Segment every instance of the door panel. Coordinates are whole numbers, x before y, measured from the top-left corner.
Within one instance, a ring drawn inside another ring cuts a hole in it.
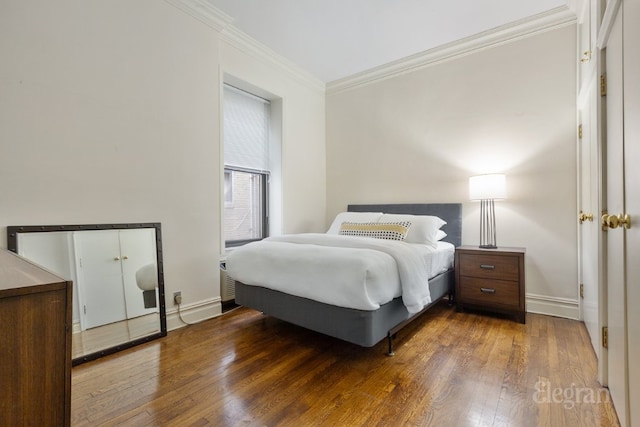
[[[626,308],[624,231],[619,228],[607,230],[607,276],[608,332],[608,385],[621,425],[628,425],[627,408],[627,338],[626,334],[627,316]],[[607,78],[607,200],[607,210],[610,215],[624,212],[624,133],[623,83],[622,5],[612,28],[606,50]]]
[[[598,259],[599,255],[598,238],[599,233],[598,172],[597,108],[597,91],[592,84],[588,98],[588,102],[581,111],[582,137],[579,141],[579,160],[580,210],[585,214],[593,215],[593,219],[584,221],[579,225],[580,241],[580,282],[583,286],[582,313],[582,318],[589,333],[593,347],[599,362],[599,372],[601,372],[602,350],[601,344],[599,294],[599,266]]]
[[[579,55],[578,82],[579,87],[582,85],[587,77],[591,56],[592,58],[591,49],[591,21],[590,8],[588,2],[584,2],[579,12],[578,21],[578,43]]]
[[[120,247],[122,258],[122,271],[126,304],[126,314],[129,319],[146,314],[157,312],[158,307],[145,309],[142,290],[137,286],[136,279],[136,273],[140,268],[150,264],[156,264],[155,229],[136,229],[134,230],[120,230]],[[156,292],[156,302],[158,297]]]
[[[624,59],[624,72],[625,80],[624,101],[625,115],[624,128],[625,142],[624,146],[625,166],[625,207],[632,220],[631,228],[625,231],[626,237],[626,282],[628,363],[629,425],[636,426],[640,425],[640,367],[638,362],[640,358],[640,310],[637,306],[640,302],[640,265],[638,261],[640,254],[640,226],[638,222],[640,216],[640,58],[640,0],[624,1],[623,27],[625,44]]]
[[[78,286],[81,299],[81,316],[84,320],[83,330],[126,319],[125,298],[122,283],[122,275],[120,259],[118,231],[99,230],[101,231],[84,231],[80,233],[74,233],[75,246],[79,257],[77,261],[78,271]]]

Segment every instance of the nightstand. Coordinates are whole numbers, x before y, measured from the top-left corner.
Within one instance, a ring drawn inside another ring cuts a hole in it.
[[[514,315],[520,323],[525,323],[526,314],[525,307],[525,266],[524,262],[525,248],[501,247],[494,249],[485,249],[474,246],[461,246],[455,249],[455,285],[457,310],[462,311],[466,307],[506,314]]]

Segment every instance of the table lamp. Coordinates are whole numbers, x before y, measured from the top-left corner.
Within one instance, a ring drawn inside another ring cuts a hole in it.
[[[484,175],[473,176],[469,178],[469,194],[470,200],[478,200],[481,202],[480,217],[480,248],[497,249],[496,238],[495,211],[494,200],[506,199],[506,178],[504,174],[486,174]]]

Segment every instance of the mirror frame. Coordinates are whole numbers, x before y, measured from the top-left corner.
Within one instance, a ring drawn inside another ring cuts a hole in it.
[[[161,239],[161,223],[122,223],[118,224],[93,224],[71,225],[41,225],[7,226],[7,236],[8,250],[18,254],[18,235],[24,233],[74,231],[131,229],[150,228],[155,228],[155,237],[158,280],[159,312],[160,320],[160,331],[141,338],[129,341],[72,359],[72,365],[74,366],[141,344],[148,342],[167,335],[166,310],[163,267],[163,263]]]

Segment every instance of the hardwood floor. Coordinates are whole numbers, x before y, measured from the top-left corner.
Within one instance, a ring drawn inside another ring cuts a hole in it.
[[[76,358],[127,342],[160,332],[160,319],[158,313],[151,313],[146,315],[85,330],[77,332],[72,335],[72,358]]]
[[[529,313],[526,325],[489,315],[459,313],[444,304],[435,307],[398,334],[395,344],[396,355],[388,358],[384,341],[371,348],[362,348],[294,326],[242,307],[215,319],[168,333],[168,337],[72,368],[72,426],[120,425],[135,426],[317,426],[405,426],[607,426],[619,425],[608,394],[596,381],[596,361],[583,323]]]

